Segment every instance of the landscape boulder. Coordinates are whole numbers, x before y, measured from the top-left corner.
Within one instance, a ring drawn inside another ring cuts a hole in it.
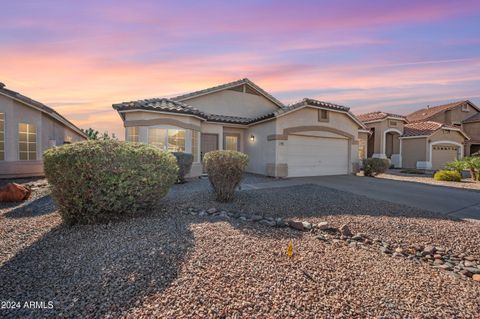
[[[17,202],[26,200],[30,197],[31,193],[31,189],[30,187],[14,183],[10,183],[5,186],[0,188],[0,202]]]

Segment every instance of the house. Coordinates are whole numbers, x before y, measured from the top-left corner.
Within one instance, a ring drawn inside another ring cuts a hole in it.
[[[469,136],[469,140],[465,140],[464,153],[465,157],[480,151],[480,108],[470,101],[468,100],[464,100],[442,105],[421,109],[412,113],[407,116],[408,122],[431,121],[442,123],[460,128]]]
[[[462,158],[464,154],[468,155],[470,151],[475,149],[467,129],[473,134],[477,128],[480,134],[480,119],[478,108],[469,101],[463,101],[426,109],[419,110],[407,116],[377,111],[363,114],[357,116],[370,131],[367,146],[367,156],[390,159],[393,166],[398,168],[439,169],[443,168],[447,162]]]
[[[48,148],[87,139],[86,135],[77,127],[50,107],[14,91],[7,89],[4,84],[0,82],[0,178],[12,177],[43,176],[43,168],[42,153]]]
[[[368,132],[365,126],[351,113],[348,107],[306,98],[297,103],[287,106],[248,79],[243,79],[171,98],[158,98],[119,103],[113,105],[123,120],[127,141],[149,143],[169,151],[184,151],[193,154],[194,160],[190,176],[199,176],[202,172],[201,160],[205,153],[218,149],[242,151],[249,156],[248,172],[277,177],[290,177],[347,174],[352,173],[358,167],[360,138],[366,139]]]

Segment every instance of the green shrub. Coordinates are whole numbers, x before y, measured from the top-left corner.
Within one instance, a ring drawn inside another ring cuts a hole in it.
[[[445,166],[446,169],[456,171],[460,173],[460,175],[465,168],[465,162],[462,160],[458,160],[458,159],[451,162],[446,163]]]
[[[154,208],[159,199],[165,196],[177,177],[178,170],[175,158],[172,154],[164,152],[153,146],[136,143],[124,143],[113,140],[103,141],[91,140],[50,149],[44,153],[44,162],[45,174],[51,186],[52,195],[59,208],[62,218],[67,224],[105,222],[137,214],[145,210]]]
[[[368,158],[363,160],[363,165],[364,175],[372,177],[385,172],[389,168],[390,164],[388,160],[387,159],[373,158]]]
[[[438,181],[451,181],[460,182],[462,178],[461,179],[461,175],[458,171],[452,170],[438,170],[434,175],[434,179]]]
[[[193,160],[193,155],[188,153],[178,152],[173,152],[172,154],[176,157],[178,168],[178,172],[177,183],[185,183],[185,177],[190,171],[192,166]]]
[[[469,169],[471,176],[471,180],[476,181],[480,179],[480,157],[476,156],[468,156],[470,157],[465,157],[461,160],[464,164],[465,169]]]
[[[235,189],[239,184],[244,173],[244,171],[248,163],[248,155],[235,151],[213,151],[205,154],[203,161],[206,170],[211,184],[217,196],[217,200],[223,202],[233,200]]]

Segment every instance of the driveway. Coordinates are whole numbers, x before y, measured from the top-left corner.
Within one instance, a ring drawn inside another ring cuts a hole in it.
[[[454,188],[410,182],[381,179],[345,175],[343,176],[327,176],[298,178],[253,182],[247,181],[242,186],[243,189],[261,189],[292,186],[306,184],[313,184],[366,196],[373,199],[382,200],[440,213],[447,216],[472,220],[480,222],[480,193],[479,191]]]

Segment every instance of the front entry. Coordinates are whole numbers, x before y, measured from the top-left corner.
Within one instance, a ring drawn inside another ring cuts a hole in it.
[[[205,154],[211,151],[219,150],[218,149],[218,134],[201,133],[201,159],[203,162],[203,158]]]

